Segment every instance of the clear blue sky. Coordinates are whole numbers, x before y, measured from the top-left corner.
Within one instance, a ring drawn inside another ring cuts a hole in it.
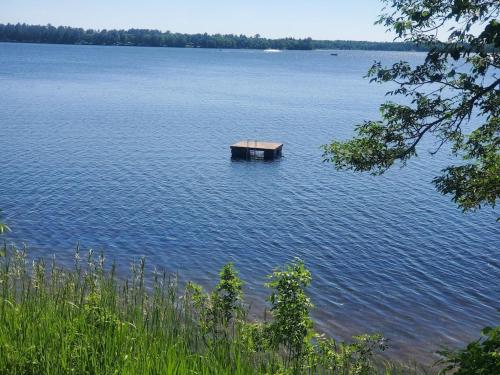
[[[392,36],[386,33],[383,27],[373,25],[383,5],[379,0],[0,0],[0,23],[12,23],[23,22],[33,24],[46,24],[75,26],[87,28],[151,28],[190,33],[204,32],[213,33],[229,33],[253,35],[257,33],[267,37],[310,37],[318,39],[342,39],[379,41],[392,40]]]

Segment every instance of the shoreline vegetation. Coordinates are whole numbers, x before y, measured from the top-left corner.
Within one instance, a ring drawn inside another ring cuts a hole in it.
[[[95,254],[91,251],[82,258],[77,247],[74,267],[63,268],[53,259],[47,263],[43,260],[28,261],[26,249],[4,246],[0,250],[0,374],[7,374],[223,374],[386,374],[431,374],[429,369],[382,360],[377,354],[387,348],[385,340],[379,334],[355,336],[350,343],[339,342],[314,332],[309,314],[313,307],[306,292],[312,276],[301,260],[297,259],[269,274],[269,317],[261,322],[248,319],[248,305],[244,304],[243,284],[231,262],[221,269],[219,282],[211,292],[205,292],[201,286],[190,282],[181,289],[176,277],[156,271],[146,276],[144,258],[131,266],[131,275],[127,279],[117,278],[114,266],[105,266],[104,254]]]
[[[23,23],[9,24],[0,24],[0,42],[83,45],[128,46],[141,46],[191,48],[240,49],[255,49],[262,50],[269,49],[292,50],[369,50],[392,51],[428,51],[425,47],[414,43],[404,42],[382,42],[335,40],[316,40],[309,38],[298,39],[292,38],[284,38],[274,39],[262,37],[258,34],[252,36],[229,34],[189,34],[147,29],[107,30],[86,29],[64,26],[55,27],[51,25],[30,25]]]

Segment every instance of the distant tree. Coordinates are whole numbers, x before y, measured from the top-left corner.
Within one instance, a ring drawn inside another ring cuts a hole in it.
[[[351,41],[336,41],[286,38],[278,39],[272,39],[264,38],[258,34],[251,37],[229,34],[223,35],[217,34],[213,35],[203,34],[185,34],[143,29],[115,30],[99,30],[74,28],[61,26],[57,28],[49,24],[45,26],[21,24],[0,24],[0,42],[19,42],[42,43],[73,44],[118,45],[127,45],[169,47],[192,47],[262,49],[270,48],[307,50],[316,49],[351,49],[374,50],[414,50],[419,48],[413,43],[398,43]]]
[[[353,139],[345,141],[334,140],[331,144],[324,146],[324,159],[333,163],[337,169],[348,169],[380,175],[396,164],[405,165],[408,160],[417,155],[417,147],[424,137],[432,135],[437,139],[435,154],[444,144],[449,144],[454,155],[462,161],[443,170],[442,175],[435,178],[434,183],[441,193],[451,195],[454,202],[465,211],[474,210],[486,205],[494,207],[500,193],[500,79],[499,75],[500,59],[500,24],[499,20],[500,2],[495,0],[382,0],[387,6],[377,22],[397,34],[396,39],[429,48],[424,62],[416,66],[404,61],[385,67],[379,62],[374,63],[367,74],[371,81],[379,83],[391,82],[397,86],[387,94],[407,98],[408,104],[399,104],[389,101],[381,105],[381,121],[366,121],[356,127],[356,135]],[[465,127],[474,116],[481,122],[474,130],[468,131]],[[438,32],[450,33],[445,42],[439,41]]]

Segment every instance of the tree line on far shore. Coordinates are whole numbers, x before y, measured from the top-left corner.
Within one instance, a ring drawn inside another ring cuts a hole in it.
[[[244,49],[270,49],[306,50],[323,49],[362,50],[415,51],[424,51],[425,47],[410,43],[379,42],[331,40],[314,40],[310,38],[299,39],[291,38],[270,39],[262,37],[258,34],[252,36],[228,34],[188,34],[146,29],[110,30],[100,30],[77,28],[65,26],[55,27],[51,25],[31,25],[18,23],[14,24],[0,24],[0,42],[44,43],[53,44],[114,45],[135,46],[213,48]]]

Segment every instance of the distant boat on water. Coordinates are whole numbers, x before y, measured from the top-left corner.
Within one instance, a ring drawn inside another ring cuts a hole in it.
[[[282,52],[282,51],[278,49],[274,49],[268,48],[269,49],[265,49],[264,52],[267,53],[277,53]]]
[[[334,56],[338,56],[338,53],[332,53],[329,55]]]

